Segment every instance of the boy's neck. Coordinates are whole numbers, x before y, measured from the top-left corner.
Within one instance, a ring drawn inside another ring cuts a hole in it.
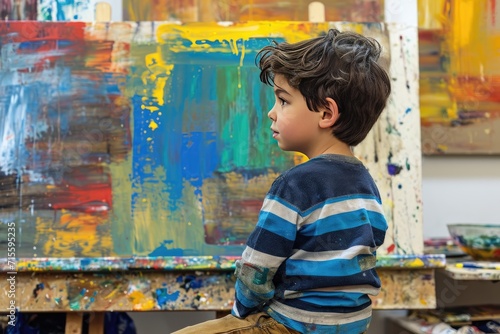
[[[327,154],[332,154],[348,156],[354,157],[354,155],[350,146],[345,143],[335,139],[335,140],[329,142],[323,145],[316,148],[308,157],[310,159],[320,155]]]

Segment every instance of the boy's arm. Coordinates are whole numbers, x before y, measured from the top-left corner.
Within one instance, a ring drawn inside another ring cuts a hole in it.
[[[232,310],[232,314],[238,317],[244,317],[255,311],[274,296],[275,289],[273,279],[279,267],[292,253],[297,231],[297,223],[299,219],[298,209],[288,203],[279,196],[281,192],[290,191],[283,181],[277,179],[264,201],[256,227],[249,237],[241,260],[237,261],[235,274],[237,278],[235,289],[235,303]]]
[[[258,309],[263,304],[274,296],[274,285],[272,281],[274,273],[270,272],[269,268],[261,267],[242,261],[237,261],[235,274],[237,278],[235,286],[235,302],[233,306],[232,313],[235,316],[242,318]]]

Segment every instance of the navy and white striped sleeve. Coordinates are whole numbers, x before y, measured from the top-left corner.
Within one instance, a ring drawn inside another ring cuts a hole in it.
[[[282,199],[281,193],[291,191],[283,178],[279,177],[273,184],[265,199],[261,209],[256,227],[247,240],[247,245],[242,255],[242,259],[238,262],[235,274],[237,278],[235,302],[232,312],[236,317],[245,317],[274,296],[274,286],[272,280],[277,270],[284,260],[291,255],[297,231],[297,225],[300,215],[297,208]]]

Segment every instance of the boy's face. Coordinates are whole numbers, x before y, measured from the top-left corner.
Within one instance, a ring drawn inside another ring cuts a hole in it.
[[[274,89],[276,101],[273,107],[268,113],[268,117],[273,121],[271,127],[273,134],[273,138],[276,139],[280,148],[285,151],[295,151],[300,152],[309,157],[315,156],[315,148],[320,130],[318,123],[321,119],[321,113],[310,111],[307,105],[304,97],[299,90],[292,88],[283,75],[276,75],[274,79]]]

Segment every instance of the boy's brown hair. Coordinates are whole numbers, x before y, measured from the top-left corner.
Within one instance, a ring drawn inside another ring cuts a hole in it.
[[[332,134],[338,139],[351,146],[359,144],[366,136],[384,109],[391,90],[390,80],[385,70],[378,62],[381,52],[381,46],[375,39],[366,37],[353,32],[341,32],[335,29],[330,29],[326,35],[292,44],[284,42],[266,46],[259,52],[256,59],[257,65],[261,70],[260,79],[263,83],[274,86],[274,75],[280,74],[284,76],[291,87],[298,89],[305,98],[308,108],[313,111],[317,111],[321,107],[327,107],[326,98],[331,97],[337,104],[340,116],[332,128]]]

